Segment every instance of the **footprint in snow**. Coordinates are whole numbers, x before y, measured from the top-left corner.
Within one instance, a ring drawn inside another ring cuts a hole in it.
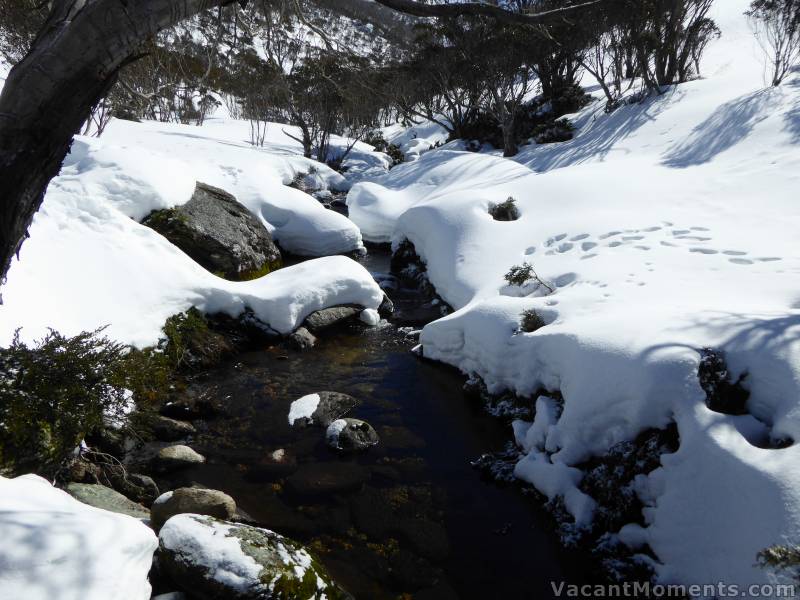
[[[719,252],[716,250],[708,248],[704,248],[692,247],[694,248],[690,248],[690,252],[695,253],[707,254],[708,255],[718,254]]]

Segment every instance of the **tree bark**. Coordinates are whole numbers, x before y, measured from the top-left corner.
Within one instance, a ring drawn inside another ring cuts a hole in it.
[[[229,0],[55,0],[50,16],[24,59],[11,70],[0,97],[0,275],[4,279],[14,255],[18,253],[34,214],[40,205],[49,182],[58,172],[71,144],[73,135],[78,131],[93,107],[104,97],[116,78],[119,69],[131,59],[140,43],[164,28],[210,7],[226,4]]]

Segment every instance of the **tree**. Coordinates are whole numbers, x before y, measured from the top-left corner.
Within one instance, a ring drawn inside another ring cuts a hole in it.
[[[746,14],[750,19],[755,35],[767,57],[770,68],[771,85],[779,86],[790,70],[800,61],[800,0],[754,0]]]
[[[6,276],[14,255],[18,253],[34,215],[42,202],[48,183],[58,172],[73,138],[92,110],[106,95],[116,80],[121,68],[136,59],[139,46],[163,29],[212,7],[233,4],[235,0],[50,0],[48,16],[24,58],[13,68],[0,95],[0,262],[0,279]],[[448,17],[464,14],[484,15],[504,22],[536,24],[563,17],[571,11],[600,3],[608,0],[592,0],[538,13],[520,13],[492,5],[474,2],[430,5],[416,0],[375,0],[380,4],[415,16]],[[5,0],[4,6],[16,6],[13,0]]]

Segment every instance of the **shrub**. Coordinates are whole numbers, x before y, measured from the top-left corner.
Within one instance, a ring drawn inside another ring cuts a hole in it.
[[[796,581],[800,581],[800,547],[796,546],[773,546],[760,551],[757,555],[757,565],[762,568],[783,571]]]
[[[370,145],[374,147],[376,151],[385,152],[387,148],[388,144],[383,135],[382,131],[376,129],[366,134],[363,139],[363,142]]]
[[[546,325],[545,321],[543,319],[535,309],[527,309],[521,314],[520,331],[530,333],[538,330]]]
[[[520,212],[516,205],[516,200],[512,197],[510,197],[506,200],[499,204],[490,203],[488,213],[497,221],[514,221],[520,218]]]
[[[110,340],[99,330],[68,337],[52,330],[43,338],[30,347],[21,341],[17,332],[10,346],[0,350],[0,467],[11,472],[31,471],[51,475],[88,433],[102,427],[104,417],[120,417],[130,399],[127,389],[126,347]]]
[[[575,129],[574,125],[567,119],[563,118],[553,122],[539,125],[535,128],[533,137],[538,144],[543,144],[567,141],[573,138],[573,133]]]
[[[234,348],[224,335],[211,329],[208,321],[204,314],[193,307],[186,311],[172,316],[168,318],[163,328],[165,338],[160,341],[159,348],[167,358],[170,367],[177,370],[186,368],[191,369],[213,365],[219,362],[222,357],[233,352]]]
[[[388,156],[392,159],[392,166],[395,166],[404,162],[405,158],[404,154],[399,146],[395,144],[388,144],[385,151]]]

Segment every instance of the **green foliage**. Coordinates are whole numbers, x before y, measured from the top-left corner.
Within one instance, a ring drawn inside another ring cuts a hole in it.
[[[498,204],[490,203],[488,212],[492,216],[494,220],[501,221],[514,221],[520,218],[520,212],[516,205],[516,200],[512,197],[510,197],[503,202]]]
[[[530,282],[534,282],[543,287],[550,293],[554,293],[554,288],[539,277],[531,264],[525,262],[521,265],[513,265],[504,277],[509,285],[522,287]]]
[[[520,331],[528,333],[533,332],[547,325],[543,319],[535,309],[527,309],[521,314]]]
[[[126,348],[102,335],[101,329],[71,337],[66,337],[52,330],[31,347],[21,341],[17,332],[9,348],[0,349],[0,466],[11,471],[30,470],[50,475],[88,433],[102,426],[104,417],[120,416],[128,401],[129,372],[126,368]]]
[[[778,545],[767,548],[759,552],[757,556],[757,565],[762,568],[783,571],[790,575],[795,581],[800,581],[800,547],[796,546],[782,546]]]
[[[212,330],[205,315],[194,307],[168,318],[163,328],[165,336],[159,343],[159,349],[166,357],[167,362],[170,368],[178,371],[182,369],[192,369],[217,364],[223,355],[231,352],[233,348],[229,341],[222,334]]]
[[[556,121],[539,125],[534,129],[533,136],[536,142],[540,144],[560,142],[567,141],[573,138],[574,126],[567,118],[563,118]]]
[[[521,265],[513,265],[504,277],[509,285],[522,286],[524,285],[536,275],[532,265],[526,262]]]
[[[398,145],[392,143],[387,146],[385,151],[389,156],[392,160],[392,166],[395,166],[404,162],[405,158],[404,154],[401,149]]]

